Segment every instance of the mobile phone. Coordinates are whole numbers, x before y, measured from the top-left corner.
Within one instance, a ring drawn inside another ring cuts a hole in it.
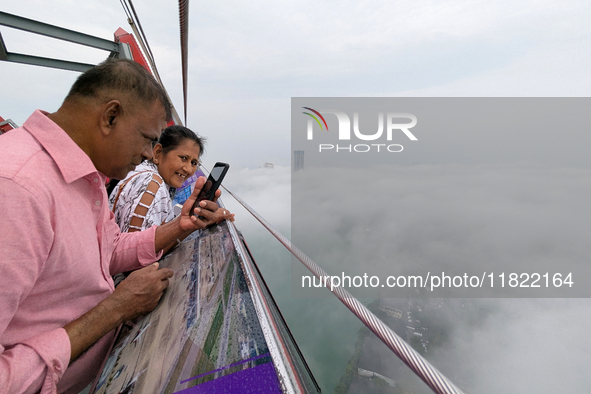
[[[220,162],[217,162],[214,166],[210,173],[210,174],[200,192],[191,210],[192,214],[195,208],[197,208],[200,201],[205,200],[211,200],[214,198],[215,194],[222,182],[229,168],[229,164]]]

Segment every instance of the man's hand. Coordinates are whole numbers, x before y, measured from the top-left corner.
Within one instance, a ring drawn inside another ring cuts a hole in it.
[[[71,362],[83,352],[105,335],[117,327],[123,322],[137,317],[154,309],[168,284],[168,278],[172,277],[173,272],[169,269],[158,270],[158,262],[134,272],[117,287],[115,291],[95,307],[77,319],[71,322],[64,327],[70,339],[71,349]]]
[[[157,306],[158,302],[169,283],[168,279],[173,276],[173,271],[167,268],[158,270],[159,264],[155,263],[133,272],[124,280],[120,284],[109,297],[114,305],[117,311],[122,314],[123,321],[130,320],[147,313],[151,311]]]

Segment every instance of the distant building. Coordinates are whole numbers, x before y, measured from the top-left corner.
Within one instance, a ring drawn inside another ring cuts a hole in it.
[[[387,306],[380,306],[379,309],[384,312],[389,316],[394,317],[400,319],[402,319],[402,311],[401,311],[398,309]]]
[[[304,168],[304,151],[302,150],[297,150],[295,151],[294,152],[294,171],[303,170]]]
[[[272,163],[266,162],[268,163],[264,163],[263,168],[274,169],[274,164]]]

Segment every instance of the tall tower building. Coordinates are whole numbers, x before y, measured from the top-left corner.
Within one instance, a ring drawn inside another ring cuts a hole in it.
[[[303,170],[304,168],[304,151],[302,150],[297,150],[295,151],[294,152],[294,171]]]

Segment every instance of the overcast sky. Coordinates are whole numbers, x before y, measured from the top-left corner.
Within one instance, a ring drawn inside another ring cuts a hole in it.
[[[577,0],[553,1],[335,1],[317,2],[305,1],[289,2],[256,1],[191,2],[190,15],[189,127],[210,138],[205,162],[227,161],[232,167],[226,184],[235,188],[274,225],[287,232],[290,225],[289,168],[281,168],[272,174],[254,169],[267,162],[290,166],[290,97],[360,96],[587,97],[591,94],[591,48],[590,2]],[[398,251],[397,258],[427,258],[454,259],[460,247],[466,260],[478,258],[483,252],[499,246],[506,256],[557,261],[564,256],[587,259],[589,170],[513,163],[472,166],[463,164],[399,168],[396,199],[402,208],[392,221],[380,216],[379,206],[370,206],[369,212],[350,212],[349,219],[356,220],[355,214],[366,214],[358,226],[370,224],[384,237],[393,229],[403,234],[414,231],[412,238],[394,240],[388,247]],[[575,366],[589,364],[588,352],[577,352],[575,361],[556,366],[555,360],[565,360],[574,348],[588,349],[588,319],[581,318],[590,303],[583,299],[580,304],[564,306],[540,301],[535,308],[523,301],[502,305],[497,319],[457,345],[455,356],[464,360],[476,354],[481,392],[543,392],[529,382],[547,381],[548,394],[566,380],[573,393],[588,381],[586,373]],[[304,307],[288,304],[283,311],[324,391],[331,392],[343,370],[357,330],[343,314],[336,316],[339,306],[318,303]],[[76,73],[0,62],[0,115],[21,124],[37,108],[55,112],[76,77]],[[118,27],[129,30],[119,1],[1,1],[0,10],[109,39]],[[177,2],[150,0],[135,4],[166,86],[178,111],[182,112]],[[8,51],[87,62],[103,61],[105,53],[37,37],[0,26]],[[327,209],[311,216],[328,235],[334,235],[345,218],[340,209],[356,204],[345,197],[342,205],[327,203]],[[242,211],[236,221],[251,243],[261,243],[260,256],[277,256],[267,250],[255,224]],[[290,298],[280,277],[286,270],[261,261],[270,274],[270,285],[283,308]],[[356,245],[355,253],[360,256],[368,245],[354,236],[356,227],[342,229],[340,242],[347,237]],[[536,360],[543,366],[539,375],[511,372]],[[338,338],[331,334],[334,326],[348,327],[348,337]],[[498,344],[494,353],[474,352],[485,344]],[[328,258],[317,262],[327,270],[339,268]],[[514,314],[515,306],[527,308],[528,315]],[[413,255],[400,255],[401,246],[408,246]],[[546,351],[548,341],[555,341],[551,352]],[[492,368],[488,360],[503,360]],[[309,335],[311,325],[318,335]]]
[[[190,6],[189,71],[189,105],[188,126],[210,138],[206,162],[227,161],[236,168],[257,167],[266,162],[290,165],[290,96],[588,96],[591,91],[591,50],[591,28],[588,22],[591,4],[583,0],[547,1],[468,1],[307,1],[280,2],[264,0],[256,1],[192,2]],[[0,80],[3,94],[0,103],[0,114],[21,124],[34,109],[56,110],[77,74],[73,72],[18,65],[0,62]],[[129,30],[122,7],[118,0],[86,1],[68,1],[2,0],[0,10],[108,39],[119,26]],[[182,114],[182,87],[180,77],[180,48],[178,30],[178,1],[145,0],[135,5],[165,84],[178,110]],[[8,51],[94,63],[103,60],[106,53],[1,27]]]

